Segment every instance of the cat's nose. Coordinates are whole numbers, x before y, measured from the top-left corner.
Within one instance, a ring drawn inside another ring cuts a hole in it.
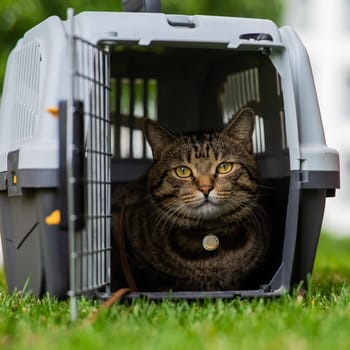
[[[199,190],[203,193],[206,198],[207,198],[209,194],[213,188],[213,186],[209,185],[203,185],[199,187]]]

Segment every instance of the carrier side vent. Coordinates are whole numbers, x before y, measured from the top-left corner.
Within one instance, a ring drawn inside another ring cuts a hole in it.
[[[121,78],[111,78],[112,98],[111,97],[112,130],[112,152],[114,157],[118,159],[148,159],[152,158],[151,151],[143,136],[141,118],[146,118],[157,119],[157,80],[145,78]]]
[[[248,104],[260,102],[259,79],[259,72],[258,68],[252,68],[246,70],[235,73],[227,76],[226,80],[224,84],[223,91],[221,95],[221,101],[223,112],[223,120],[225,124],[237,113],[239,109]]]
[[[286,132],[285,127],[285,116],[284,111],[280,111],[280,116],[281,134],[281,139],[282,149],[284,150],[288,149],[287,140]]]
[[[265,148],[265,137],[264,122],[263,118],[257,115],[255,117],[255,125],[252,137],[253,145],[253,151],[255,154],[264,153],[266,149]]]
[[[15,55],[16,67],[15,86],[15,90],[13,95],[15,99],[13,102],[14,108],[14,117],[15,138],[16,142],[31,138],[33,136],[36,122],[38,118],[39,94],[40,68],[41,57],[40,50],[40,45],[38,41],[34,41],[25,45],[18,50]]]
[[[243,106],[250,105],[258,105],[260,101],[259,80],[259,72],[258,68],[252,68],[229,75],[226,79],[221,97],[222,108],[223,112],[223,120],[226,124]],[[254,153],[265,153],[265,140],[264,121],[261,116],[255,115],[255,125],[252,139],[253,141],[253,147]]]

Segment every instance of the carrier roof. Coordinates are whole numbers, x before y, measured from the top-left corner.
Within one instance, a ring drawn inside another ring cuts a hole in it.
[[[74,17],[76,35],[86,38],[95,43],[103,41],[119,41],[135,43],[142,45],[149,45],[155,42],[160,43],[164,42],[189,43],[193,44],[194,42],[217,45],[230,48],[236,48],[242,45],[256,45],[258,41],[263,46],[282,46],[280,34],[277,26],[270,20],[227,17],[209,16],[196,15],[192,16],[178,15],[167,15],[160,13],[96,12],[82,12]]]

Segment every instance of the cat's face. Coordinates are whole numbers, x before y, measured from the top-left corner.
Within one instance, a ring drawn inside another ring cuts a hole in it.
[[[251,151],[251,137],[253,128],[254,112],[251,108],[245,108],[237,114],[229,124],[220,132],[197,134],[182,136],[175,136],[166,131],[154,122],[145,122],[145,134],[152,148],[155,161],[149,175],[149,183],[152,196],[156,205],[169,219],[182,222],[208,220],[219,218],[229,222],[227,218],[239,220],[248,214],[254,204],[257,190],[256,179],[256,163]]]

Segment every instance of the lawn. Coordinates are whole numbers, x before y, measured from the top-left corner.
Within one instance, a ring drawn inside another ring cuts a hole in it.
[[[3,277],[0,278],[0,349],[51,349],[163,349],[219,349],[294,349],[350,349],[350,239],[335,239],[323,233],[320,243],[311,288],[303,298],[294,293],[275,300],[258,299],[251,301],[245,300],[192,302],[194,303],[169,301],[157,303],[138,300],[129,305],[118,304],[100,314],[95,322],[91,322],[86,319],[98,306],[94,301],[81,300],[79,306],[80,315],[78,322],[70,322],[69,303],[46,297],[42,301],[30,296],[8,295],[4,286]]]

